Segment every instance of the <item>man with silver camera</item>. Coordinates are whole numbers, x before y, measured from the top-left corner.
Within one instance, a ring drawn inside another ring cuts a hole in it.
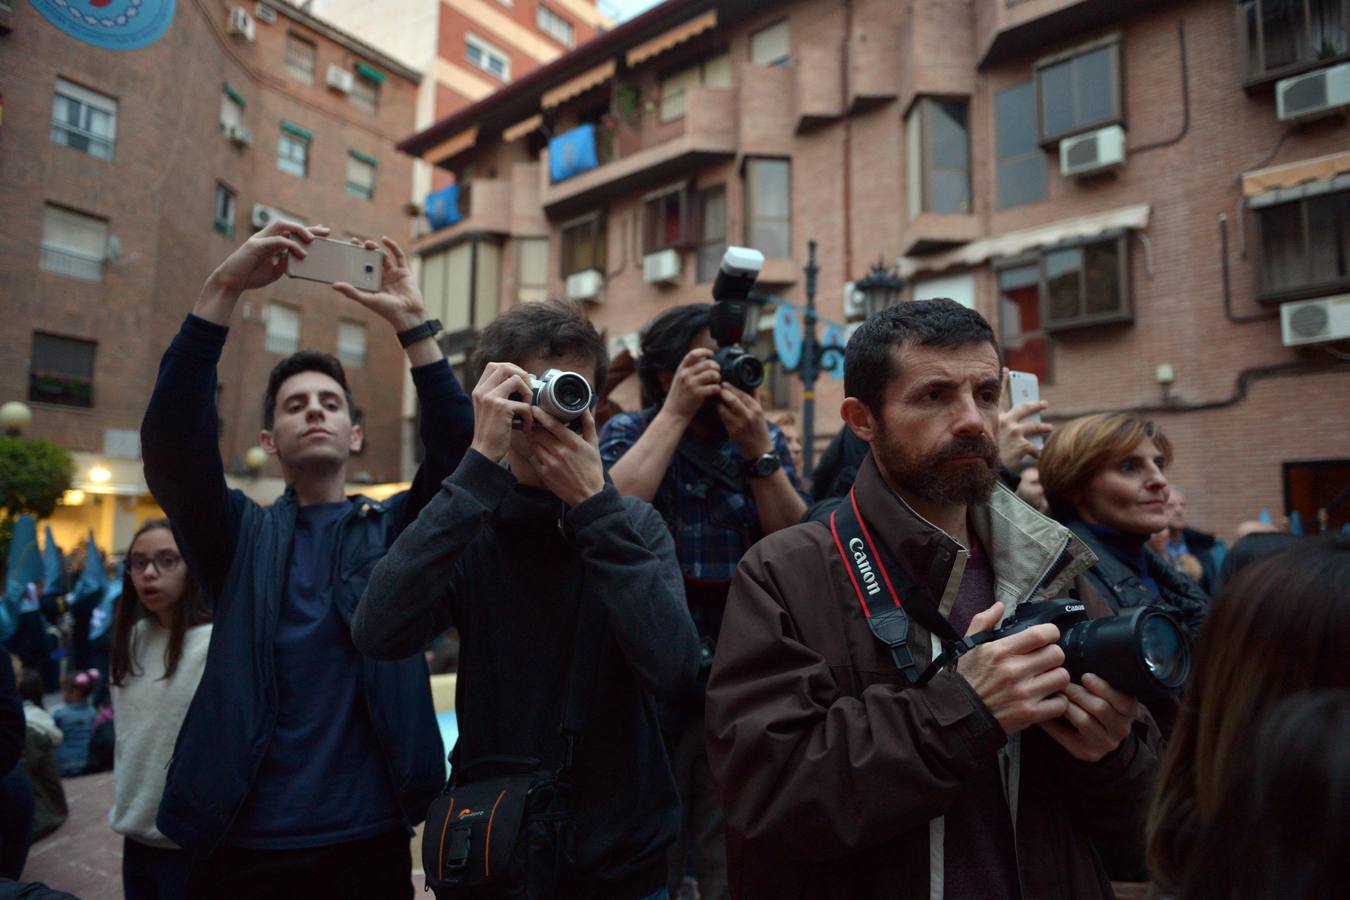
[[[635,900],[664,893],[666,847],[676,838],[678,803],[660,735],[655,702],[688,691],[697,673],[697,641],[684,602],[672,541],[660,517],[645,502],[622,496],[606,480],[598,448],[591,400],[604,385],[609,362],[602,339],[575,304],[547,302],[519,304],[492,322],[482,333],[474,358],[482,374],[472,394],[475,422],[472,444],[462,463],[377,567],[353,619],[353,638],[363,653],[386,660],[419,652],[432,637],[454,626],[461,636],[457,713],[460,738],[453,757],[456,785],[489,760],[530,759],[538,769],[565,772],[573,834],[555,849],[573,856],[557,875],[557,895]],[[467,873],[488,848],[468,852],[479,837],[465,828],[457,851],[455,822],[446,812],[427,868],[429,881],[453,882],[457,866]],[[584,726],[565,741],[574,693],[573,674],[594,687],[581,690]],[[598,611],[603,628],[588,636],[583,623]]]
[[[680,306],[660,314],[644,328],[638,365],[645,410],[619,414],[607,421],[599,447],[617,489],[653,503],[673,535],[688,604],[703,643],[705,663],[710,662],[732,576],[740,557],[762,536],[797,523],[806,508],[784,434],[766,420],[755,390],[763,378],[762,365],[738,346],[745,320],[744,304],[763,256],[740,248],[730,248],[713,293],[717,303]],[[680,883],[690,849],[703,900],[722,900],[728,896],[722,816],[704,750],[701,688],[667,708],[667,735],[684,809],[682,841],[671,853],[670,889],[674,894]]]
[[[1072,645],[1067,661],[1058,624],[1112,613],[1079,577],[1096,560],[1073,534],[1018,499],[998,481],[997,421],[1001,389],[999,349],[985,319],[949,298],[902,303],[867,319],[847,344],[842,415],[848,428],[871,447],[852,489],[828,517],[772,534],[749,552],[736,573],[707,694],[707,748],[726,809],[733,887],[738,898],[804,897],[897,898],[1110,898],[1109,876],[1133,881],[1142,874],[1142,821],[1161,739],[1140,703],[1105,679],[1075,665],[1085,655]],[[1075,589],[1079,600],[1044,606]]]

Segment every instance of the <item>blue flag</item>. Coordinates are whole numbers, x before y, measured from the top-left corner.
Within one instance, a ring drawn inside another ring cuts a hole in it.
[[[102,599],[91,614],[89,638],[94,641],[102,637],[108,630],[112,623],[116,604],[123,591],[124,571],[125,561],[119,563],[115,578],[106,585]]]
[[[1259,516],[1259,521],[1264,524],[1270,525],[1274,524],[1271,514],[1267,508],[1261,508]]]
[[[54,539],[49,525],[44,527],[45,543],[42,556],[44,585],[42,593],[44,597],[60,595],[64,592],[61,551]]]
[[[88,538],[87,553],[84,566],[73,588],[75,605],[88,608],[97,605],[102,599],[108,583],[108,578],[103,558],[91,530]]]
[[[1304,531],[1299,512],[1296,510],[1290,513],[1290,523],[1289,530],[1290,534],[1297,536],[1304,536]]]
[[[8,640],[16,628],[19,614],[25,611],[25,585],[43,579],[43,561],[38,547],[36,523],[32,516],[25,514],[15,520],[8,555],[8,566],[4,595],[0,605],[0,641]]]
[[[432,229],[437,230],[447,227],[461,221],[462,217],[459,207],[460,184],[452,184],[438,191],[428,194],[424,204],[426,217]]]
[[[557,183],[598,167],[595,128],[593,124],[585,124],[552,138],[549,143],[550,183]]]

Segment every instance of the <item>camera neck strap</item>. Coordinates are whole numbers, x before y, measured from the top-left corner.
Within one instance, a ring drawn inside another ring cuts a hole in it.
[[[959,640],[951,626],[913,584],[904,569],[894,563],[884,545],[875,542],[858,508],[855,487],[830,515],[830,527],[836,547],[845,564],[853,588],[872,632],[877,639],[890,648],[893,660],[910,685],[924,684],[936,671],[932,665],[922,675],[908,645],[911,613],[926,627],[947,641]],[[902,595],[908,598],[909,612],[905,607]]]

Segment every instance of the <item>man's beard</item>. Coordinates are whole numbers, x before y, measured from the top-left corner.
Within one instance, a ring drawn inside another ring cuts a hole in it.
[[[986,435],[965,435],[954,438],[929,457],[916,459],[905,452],[903,438],[894,441],[879,420],[875,439],[871,445],[873,455],[894,488],[918,499],[942,506],[972,505],[987,502],[997,481],[999,469],[998,445]],[[983,458],[984,465],[968,462],[952,465],[951,460],[971,456]]]

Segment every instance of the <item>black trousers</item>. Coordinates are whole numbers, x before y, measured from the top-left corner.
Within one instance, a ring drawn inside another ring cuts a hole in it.
[[[195,900],[297,900],[312,897],[330,900],[410,900],[413,896],[411,869],[410,840],[404,828],[369,839],[320,847],[289,850],[261,850],[223,846],[210,856],[194,860],[188,882],[188,896]]]
[[[122,870],[124,900],[188,900],[187,883],[191,862],[190,854],[186,850],[155,847],[126,836],[124,843]]]

